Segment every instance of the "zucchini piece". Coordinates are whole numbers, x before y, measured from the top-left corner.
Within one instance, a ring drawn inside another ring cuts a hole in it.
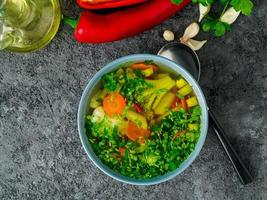
[[[193,91],[191,86],[188,84],[186,85],[180,89],[178,90],[178,94],[184,96],[188,95],[189,94]]]
[[[96,108],[102,105],[102,103],[103,99],[107,96],[108,92],[106,89],[101,89],[103,90],[98,90],[93,96],[91,99],[89,106],[92,108]]]
[[[144,91],[143,96],[146,98],[149,105],[144,107],[147,109],[145,110],[149,110],[151,109],[151,105],[153,104],[152,109],[154,109],[156,108],[163,97],[175,84],[175,81],[168,76],[164,77],[165,78],[154,80],[147,80],[148,83],[153,84],[154,88],[150,88]]]
[[[146,77],[148,77],[152,75],[153,75],[154,72],[152,67],[151,67],[149,68],[148,68],[144,70],[141,71],[142,75]]]
[[[144,91],[143,95],[144,97],[149,96],[153,93],[156,93],[158,90],[171,87],[171,88],[175,85],[175,81],[171,78],[168,76],[165,77],[161,79],[153,80],[145,80],[149,83],[153,85],[153,87],[148,89]]]
[[[154,109],[158,106],[162,99],[172,87],[171,88],[171,84],[170,87],[166,88],[163,88],[167,90],[163,91],[157,95],[156,99],[152,107],[152,109]]]
[[[124,74],[124,70],[121,68],[120,68],[116,71],[116,75],[119,79],[120,76]]]
[[[198,102],[196,97],[195,96],[188,98],[186,101],[186,102],[188,106],[189,107],[193,107],[199,104],[198,103]]]
[[[138,126],[140,123],[140,127],[144,128],[145,129],[149,128],[148,127],[147,121],[145,117],[142,115],[135,112],[131,110],[128,110],[126,114],[126,118],[129,120],[135,122]]]
[[[168,92],[161,100],[157,107],[154,110],[155,114],[160,115],[162,115],[166,113],[171,106],[173,102],[174,101],[176,96],[172,92]]]
[[[101,90],[98,98],[99,100],[103,100],[105,97],[106,95],[107,97],[108,91],[106,89],[102,89],[104,90]]]
[[[176,83],[176,87],[179,89],[183,87],[189,83],[185,80],[186,79],[181,78],[177,80]]]
[[[100,106],[101,105],[101,101],[100,103],[101,99],[100,101],[99,96],[100,95],[102,90],[98,90],[92,97],[89,105],[91,108],[96,108]]]
[[[136,76],[134,72],[131,68],[126,68],[126,74],[129,79],[133,79],[137,77]]]
[[[152,94],[148,99],[149,100],[145,103],[144,107],[146,111],[150,111],[153,103],[154,103],[154,101],[157,95],[156,94]]]
[[[153,104],[152,109],[155,109],[161,101],[162,98],[167,94],[168,90],[164,91],[158,94]]]
[[[160,79],[166,77],[167,76],[171,76],[167,73],[161,73],[156,75],[156,79]]]
[[[123,78],[125,73],[123,69],[121,68],[116,71],[116,76],[118,80],[119,83],[122,84],[125,82],[124,78]]]

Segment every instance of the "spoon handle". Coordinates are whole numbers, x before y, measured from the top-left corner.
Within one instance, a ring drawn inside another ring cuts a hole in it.
[[[239,178],[242,183],[243,184],[247,184],[251,182],[252,182],[252,177],[250,173],[234,149],[227,136],[222,128],[216,119],[215,116],[211,110],[209,110],[209,116],[211,124],[212,127],[217,136],[221,143],[230,160],[232,163],[235,170],[238,175]]]

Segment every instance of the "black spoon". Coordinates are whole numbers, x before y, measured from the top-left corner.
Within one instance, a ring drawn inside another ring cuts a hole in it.
[[[200,80],[201,67],[199,59],[196,53],[189,47],[181,43],[173,42],[174,43],[169,43],[162,47],[158,53],[159,56],[162,56],[172,60],[182,66],[198,81]],[[222,145],[229,158],[232,163],[235,170],[238,175],[240,180],[243,184],[247,184],[252,182],[252,177],[250,173],[234,149],[227,136],[217,120],[216,120],[215,116],[212,111],[208,107],[209,118],[210,124],[216,134]]]

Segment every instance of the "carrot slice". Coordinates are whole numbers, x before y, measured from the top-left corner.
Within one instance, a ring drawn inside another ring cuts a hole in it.
[[[104,98],[103,103],[103,108],[105,112],[108,116],[111,116],[115,114],[122,114],[126,106],[126,103],[124,97],[118,93],[111,93],[111,94]]]
[[[144,70],[149,68],[153,68],[154,71],[158,70],[158,66],[157,66],[153,64],[138,63],[135,63],[131,65],[131,68],[134,70],[141,69],[139,70]]]
[[[137,141],[141,143],[144,143],[145,141],[145,139],[149,138],[150,134],[150,131],[143,128],[139,128],[135,123],[130,121],[128,124],[128,125],[126,129],[126,135],[129,139],[133,141]]]
[[[126,148],[124,147],[119,147],[119,152],[121,157],[124,157]]]

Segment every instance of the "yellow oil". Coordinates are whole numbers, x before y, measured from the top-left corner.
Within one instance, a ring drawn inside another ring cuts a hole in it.
[[[61,16],[60,5],[58,0],[4,0],[4,5],[2,5],[3,12],[2,13],[2,19],[4,26],[8,27],[13,30],[7,35],[13,39],[11,44],[6,48],[9,50],[19,52],[25,52],[34,51],[44,47],[50,42],[55,35],[58,29],[61,20]]]

